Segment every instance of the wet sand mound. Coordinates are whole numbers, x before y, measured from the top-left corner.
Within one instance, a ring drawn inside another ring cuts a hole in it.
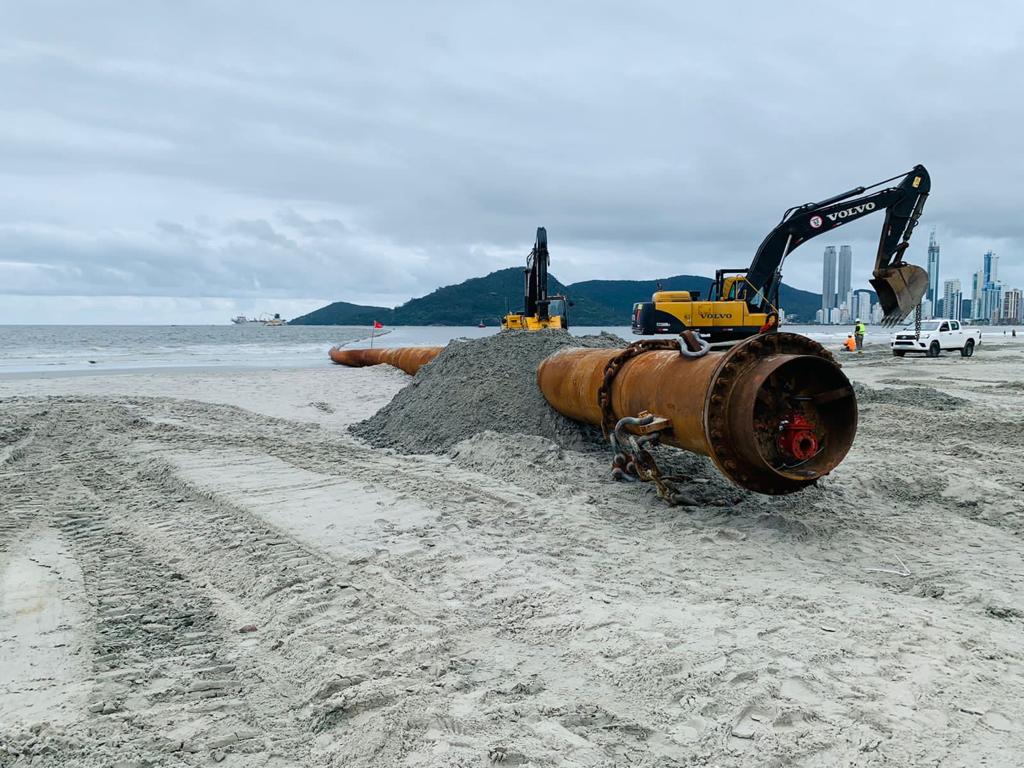
[[[956,410],[967,405],[968,401],[962,398],[949,394],[928,386],[911,386],[886,389],[878,389],[867,386],[855,381],[853,385],[859,406],[874,404],[889,404],[913,407],[936,411]]]
[[[560,329],[535,332],[504,332],[480,339],[451,342],[433,362],[423,368],[391,402],[370,418],[352,427],[352,432],[377,447],[389,447],[410,453],[446,453],[455,443],[487,430],[509,434],[520,433],[545,437],[566,448],[581,449],[601,444],[599,430],[585,428],[555,412],[545,401],[536,383],[536,368],[544,358],[565,347],[617,348],[627,345],[621,337],[605,333],[595,336],[574,336]]]

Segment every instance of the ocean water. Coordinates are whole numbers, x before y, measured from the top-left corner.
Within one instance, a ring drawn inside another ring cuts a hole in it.
[[[240,325],[196,326],[62,326],[50,325],[0,326],[0,373],[51,373],[169,368],[209,367],[255,368],[329,366],[328,349],[335,345],[369,345],[371,330],[366,327],[332,326],[287,326],[271,327],[253,323]],[[391,328],[373,341],[375,345],[420,345],[443,344],[452,338],[493,333],[495,329],[430,327]]]
[[[0,374],[49,373],[197,367],[265,368],[278,367],[320,367],[332,365],[326,355],[331,346],[369,346],[370,328],[345,326],[291,326],[269,327],[258,324],[205,326],[0,326]],[[391,346],[443,345],[454,338],[475,338],[497,332],[497,328],[414,326],[388,328],[374,340],[374,345]],[[793,326],[784,329],[807,335],[836,348],[850,330],[837,326]],[[574,334],[594,334],[603,330],[634,340],[628,326],[572,328]],[[888,344],[889,330],[869,326],[867,344]],[[1001,336],[1001,329],[984,333]]]

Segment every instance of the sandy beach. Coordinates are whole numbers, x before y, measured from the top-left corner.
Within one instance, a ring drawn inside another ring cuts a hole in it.
[[[412,455],[371,447],[346,429],[386,405],[411,379],[395,369],[178,370],[55,377],[0,377],[0,765],[105,766],[193,765],[260,766],[751,766],[1011,766],[1024,754],[1024,409],[1024,339],[993,340],[971,358],[895,359],[881,346],[840,358],[860,397],[860,429],[849,457],[814,489],[774,499],[738,491],[730,501],[683,509],[667,507],[649,488],[612,482],[606,455],[565,449],[542,436],[471,435],[441,455]],[[705,462],[693,483],[716,483],[715,471]]]

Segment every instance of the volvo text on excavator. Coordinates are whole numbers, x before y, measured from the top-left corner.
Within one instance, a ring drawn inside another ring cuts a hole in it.
[[[548,328],[561,329],[568,329],[568,320],[567,309],[570,303],[565,295],[558,294],[548,296],[548,267],[550,260],[547,244],[547,236],[545,227],[539,227],[537,231],[536,242],[527,259],[527,266],[524,271],[525,283],[524,310],[520,313],[509,312],[502,320],[502,329],[507,330],[521,330],[534,331]]]
[[[930,177],[924,166],[918,164],[909,172],[867,187],[858,187],[821,201],[790,208],[762,243],[747,269],[718,269],[707,300],[701,300],[698,292],[678,291],[660,291],[653,294],[652,301],[634,304],[632,326],[634,334],[676,334],[692,329],[711,342],[735,340],[777,329],[782,264],[788,254],[808,240],[877,211],[886,211],[871,283],[878,296],[884,314],[883,325],[895,325],[905,319],[920,303],[928,287],[927,273],[920,267],[902,262],[902,258],[930,190]],[[869,190],[897,180],[898,184],[864,195]]]

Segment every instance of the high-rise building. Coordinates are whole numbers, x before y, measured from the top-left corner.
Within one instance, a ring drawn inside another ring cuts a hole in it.
[[[1011,289],[1006,291],[1003,296],[1003,304],[1001,317],[1003,323],[1018,323],[1022,322],[1022,291],[1019,289]]]
[[[975,318],[992,323],[998,323],[1002,315],[1002,287],[998,280],[998,256],[991,251],[984,253],[982,271],[974,276],[978,283],[979,293],[977,305],[974,310]]]
[[[983,261],[983,282],[985,286],[998,282],[998,256],[990,251],[984,254]]]
[[[938,298],[939,285],[940,247],[935,238],[935,232],[933,229],[930,235],[927,256],[927,269],[929,282],[926,297],[931,302],[934,307]]]
[[[823,276],[822,307],[823,313],[827,320],[829,316],[829,310],[836,306],[836,251],[835,246],[826,246],[823,258]]]
[[[990,322],[998,322],[1002,309],[1002,287],[1000,283],[986,283],[982,290],[980,298],[979,319]]]
[[[870,322],[872,324],[879,325],[882,321],[884,316],[882,307],[880,303],[875,303],[872,307],[871,311]]]
[[[972,299],[962,298],[961,303],[961,319],[973,319],[973,303]]]
[[[981,298],[983,287],[983,273],[979,271],[974,273],[972,279],[971,313],[970,318],[976,320],[982,318],[982,303]]]
[[[982,318],[993,324],[1000,322],[1002,315],[1002,306],[1003,300],[1001,283],[994,283],[986,286],[983,292],[982,298],[983,310]]]
[[[943,315],[947,318],[957,320],[962,320],[962,296],[960,279],[946,280],[944,284],[943,309]]]
[[[870,321],[871,309],[871,294],[865,290],[854,291],[854,308],[853,315],[855,320],[859,318],[862,322],[867,323]]]
[[[841,245],[839,250],[838,263],[837,298],[840,304],[846,300],[847,295],[851,292],[852,264],[852,250],[850,245]]]

